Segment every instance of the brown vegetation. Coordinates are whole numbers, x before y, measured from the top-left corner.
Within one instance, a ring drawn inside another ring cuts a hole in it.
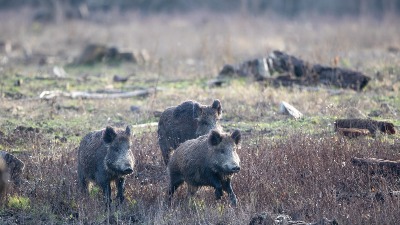
[[[207,221],[214,224],[221,222],[229,224],[247,224],[255,213],[265,211],[288,214],[293,220],[318,221],[321,217],[334,218],[341,224],[389,224],[400,219],[398,212],[399,204],[397,197],[386,196],[383,202],[362,193],[379,192],[387,193],[391,190],[398,190],[399,186],[396,180],[376,174],[368,174],[352,166],[351,158],[356,155],[385,158],[393,158],[397,153],[390,144],[374,139],[360,139],[356,142],[331,136],[321,138],[303,133],[291,134],[286,139],[271,139],[258,136],[253,138],[245,137],[238,154],[241,159],[241,169],[232,185],[240,202],[236,210],[228,208],[215,201],[214,196],[207,190],[199,192],[192,207],[187,207],[183,196],[187,192],[183,189],[178,191],[175,205],[169,209],[163,208],[167,184],[167,175],[158,149],[156,133],[149,133],[139,137],[134,137],[132,146],[137,162],[137,172],[134,179],[128,176],[126,183],[126,192],[127,202],[119,212],[119,221],[153,224],[173,223],[177,224],[192,223],[199,221]],[[3,216],[6,222],[8,217],[20,220],[42,221],[49,224],[55,217],[62,221],[88,222],[103,215],[104,204],[100,196],[93,197],[83,196],[77,191],[76,158],[72,146],[65,148],[59,145],[52,145],[51,150],[59,153],[49,156],[31,155],[32,160],[27,160],[27,168],[35,168],[27,171],[27,177],[31,186],[18,190],[11,190],[10,194],[19,194],[33,199],[31,207],[39,209],[41,204],[50,204],[51,208],[38,214],[21,214],[14,210],[14,216],[9,215]],[[377,153],[374,149],[381,149]]]

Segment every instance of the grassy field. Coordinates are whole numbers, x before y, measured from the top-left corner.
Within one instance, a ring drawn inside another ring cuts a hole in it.
[[[271,16],[255,17],[248,15],[212,15],[208,14],[141,16],[136,14],[124,15],[106,14],[87,21],[66,21],[62,24],[31,22],[28,12],[0,12],[0,40],[12,43],[12,50],[0,49],[0,149],[12,152],[25,162],[24,185],[18,187],[11,185],[0,207],[0,220],[2,224],[154,224],[248,224],[254,215],[264,212],[289,215],[292,219],[310,222],[317,221],[324,217],[337,220],[339,224],[396,224],[400,219],[400,198],[388,193],[400,190],[400,177],[373,173],[352,165],[351,157],[373,157],[392,160],[400,160],[400,147],[399,134],[389,136],[381,134],[374,138],[347,139],[336,135],[333,130],[333,123],[336,118],[369,117],[394,123],[398,131],[400,126],[400,52],[387,51],[389,47],[400,48],[400,30],[398,18],[387,17],[380,21],[363,18],[301,18],[297,20],[286,20]],[[223,110],[222,125],[225,131],[240,129],[243,135],[242,149],[238,153],[242,161],[241,170],[233,179],[233,188],[238,198],[238,207],[230,208],[226,193],[221,201],[215,201],[212,188],[203,188],[192,201],[186,201],[185,187],[178,190],[171,208],[164,201],[168,183],[166,170],[157,141],[157,112],[189,99],[210,105],[214,99],[221,99]],[[221,87],[210,87],[207,82],[215,77],[223,66],[266,55],[277,49],[311,62],[332,66],[335,57],[339,58],[338,66],[363,72],[372,78],[366,89],[360,92],[330,88],[306,89],[300,87],[276,88],[249,78],[233,79]],[[77,148],[82,137],[90,131],[101,129],[108,125],[122,127],[129,124],[134,130],[132,148],[136,162],[135,173],[127,178],[126,196],[127,202],[106,212],[100,188],[93,187],[89,196],[83,196],[77,188]],[[97,64],[86,66],[70,66],[88,43],[98,43],[134,51],[146,50],[151,58],[143,63]],[[60,97],[47,100],[38,97],[44,91],[133,91],[145,88],[157,88],[157,92],[144,97],[108,99],[75,99]],[[288,101],[305,115],[303,119],[295,120],[278,112],[280,101]],[[68,75],[61,78],[54,75],[53,70],[55,66],[64,68]],[[124,83],[113,82],[114,75],[130,78]],[[21,127],[38,128],[32,132]],[[136,111],[131,111],[132,106],[139,107]]]

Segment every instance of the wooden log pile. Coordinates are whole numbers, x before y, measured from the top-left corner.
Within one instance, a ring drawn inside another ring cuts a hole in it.
[[[296,57],[280,51],[274,51],[266,57],[248,60],[236,65],[225,65],[221,70],[216,80],[213,81],[213,84],[219,84],[227,77],[237,76],[246,77],[253,77],[254,80],[268,82],[275,86],[291,86],[295,85],[310,86],[324,85],[347,89],[352,89],[357,91],[361,91],[367,85],[371,78],[360,72],[338,67],[332,67],[310,63]]]

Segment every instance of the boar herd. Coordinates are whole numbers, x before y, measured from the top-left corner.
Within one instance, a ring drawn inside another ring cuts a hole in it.
[[[231,133],[224,132],[219,122],[222,116],[222,108],[220,100],[216,99],[209,105],[203,105],[194,101],[186,101],[177,106],[169,107],[161,114],[157,130],[158,142],[163,160],[166,166],[169,177],[169,184],[166,192],[167,202],[171,203],[174,192],[186,181],[188,188],[188,195],[192,197],[200,187],[207,186],[214,188],[216,199],[221,199],[225,190],[232,206],[237,206],[237,199],[231,184],[233,174],[240,172],[240,161],[237,151],[241,147],[242,136],[239,130],[235,130]],[[135,160],[130,147],[131,141],[131,130],[129,126],[124,129],[115,128],[108,126],[100,131],[93,131],[84,136],[77,150],[78,160],[77,170],[78,176],[78,185],[83,194],[88,194],[88,185],[91,181],[102,189],[106,205],[110,207],[111,199],[111,182],[115,182],[119,203],[124,202],[125,177],[133,173]],[[13,155],[0,150],[0,195],[5,191],[8,179],[18,185],[21,181],[20,176],[24,168],[24,163]],[[334,127],[350,127],[362,124],[374,135],[377,130],[388,133],[395,133],[393,124],[383,122],[337,120]]]
[[[177,106],[167,108],[160,116],[157,133],[161,154],[169,175],[169,186],[166,193],[169,204],[173,194],[180,185],[186,182],[188,186],[188,194],[192,195],[202,186],[214,187],[217,200],[222,198],[224,190],[227,193],[232,205],[236,207],[237,199],[232,188],[231,182],[233,174],[240,172],[240,160],[236,151],[240,149],[241,135],[240,130],[235,130],[231,134],[225,133],[219,123],[222,115],[222,108],[220,100],[216,99],[209,105],[203,105],[194,101],[186,101]],[[78,186],[82,193],[87,195],[89,191],[89,182],[101,187],[107,207],[111,205],[111,182],[114,182],[117,189],[117,198],[121,204],[124,200],[125,178],[134,171],[135,161],[131,148],[131,130],[129,126],[124,129],[108,126],[104,129],[90,132],[83,137],[77,150],[77,168]],[[20,176],[24,168],[24,163],[8,152],[0,151],[0,195],[7,188],[9,179],[17,185],[21,182]]]
[[[215,188],[215,194],[217,199],[221,198],[225,190],[228,194],[233,206],[237,205],[237,200],[231,185],[232,175],[240,171],[240,160],[235,150],[240,149],[241,135],[237,129],[231,134],[224,133],[218,122],[222,114],[222,108],[220,100],[214,100],[210,106],[200,104],[194,101],[186,101],[177,106],[168,108],[161,114],[158,126],[158,140],[164,162],[167,166],[170,179],[168,192],[169,203],[175,190],[184,182],[188,183],[190,195],[194,194],[200,186],[210,186]],[[111,204],[111,181],[115,182],[117,189],[117,197],[122,204],[124,197],[125,176],[133,173],[134,158],[130,148],[130,142],[131,132],[129,126],[124,129],[115,129],[109,126],[102,130],[90,132],[82,140],[78,149],[78,184],[83,193],[88,193],[88,182],[92,182],[101,187],[107,205]]]

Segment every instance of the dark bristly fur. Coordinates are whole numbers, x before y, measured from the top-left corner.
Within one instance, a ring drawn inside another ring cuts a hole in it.
[[[207,133],[213,129],[221,129],[217,121],[221,118],[222,108],[220,101],[216,99],[210,106],[200,104],[194,101],[186,101],[177,106],[167,108],[161,115],[158,125],[158,140],[159,144],[165,164],[167,165],[168,163],[171,151],[177,148],[182,143],[188,140],[196,138]]]
[[[393,123],[386,122],[382,121],[378,121],[369,119],[339,119],[335,121],[335,130],[336,132],[338,128],[348,128],[367,129],[374,136],[376,135],[376,131],[380,131],[387,134],[395,134],[396,132]]]
[[[22,161],[12,154],[5,151],[0,151],[0,158],[2,158],[3,159],[5,163],[7,168],[6,173],[8,173],[10,179],[14,184],[19,185],[21,182],[21,176],[23,172],[25,165]]]
[[[91,132],[84,137],[81,142],[78,151],[78,167],[79,185],[83,192],[88,192],[88,182],[92,181],[101,187],[105,196],[108,205],[111,201],[111,181],[115,181],[118,191],[117,196],[121,203],[124,199],[124,193],[125,175],[131,174],[133,172],[134,162],[134,158],[130,148],[130,140],[131,132],[128,126],[125,130],[119,129],[115,129],[111,127],[107,127],[106,129]]]
[[[172,155],[168,168],[170,179],[168,194],[168,198],[170,202],[176,189],[184,182],[188,183],[189,194],[193,196],[199,187],[204,186],[210,186],[215,188],[215,194],[217,199],[221,199],[224,191],[228,193],[232,205],[236,207],[237,200],[231,185],[231,181],[233,174],[239,172],[240,168],[240,159],[236,152],[239,147],[240,149],[241,137],[240,131],[236,130],[231,134],[222,133],[218,130],[213,130],[207,135],[200,136],[196,139],[189,140],[181,144]]]

